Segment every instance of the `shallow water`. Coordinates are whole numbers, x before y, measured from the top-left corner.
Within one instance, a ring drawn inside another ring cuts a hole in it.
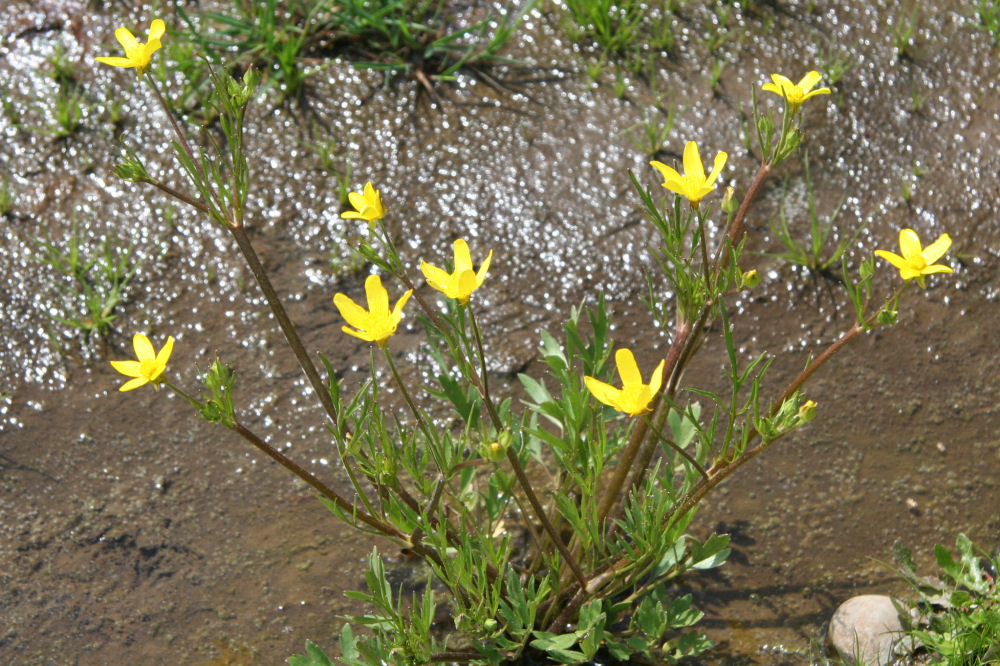
[[[152,191],[119,182],[109,169],[119,149],[107,111],[115,95],[124,99],[124,137],[167,182],[181,183],[165,122],[130,73],[94,66],[92,58],[118,49],[109,36],[120,22],[142,24],[149,11],[89,13],[84,2],[10,3],[0,14],[0,70],[27,125],[42,126],[57,84],[44,74],[57,47],[77,68],[90,106],[78,134],[60,142],[0,117],[5,171],[16,199],[2,226],[0,384],[8,394],[0,408],[0,608],[8,621],[0,638],[0,653],[14,663],[178,662],[183,663],[277,663],[310,638],[328,647],[342,615],[356,611],[342,591],[363,586],[360,565],[371,544],[341,528],[309,492],[226,433],[198,423],[179,400],[147,390],[124,395],[106,359],[128,357],[132,332],[148,329],[157,345],[169,334],[178,338],[171,370],[189,384],[216,352],[237,368],[248,421],[343,487],[309,395],[225,233]],[[677,161],[685,140],[697,140],[704,156],[729,151],[725,182],[745,189],[756,163],[741,142],[740,119],[749,107],[750,89],[776,70],[795,78],[838,48],[857,61],[829,96],[809,100],[806,137],[820,213],[846,198],[839,229],[868,223],[850,255],[855,263],[876,247],[895,248],[897,229],[909,225],[927,241],[946,231],[956,241],[948,258],[957,271],[907,293],[897,328],[868,335],[823,369],[807,390],[821,405],[810,427],[752,462],[710,499],[695,525],[730,532],[736,546],[733,560],[715,574],[686,581],[697,591],[722,663],[809,663],[824,622],[842,599],[862,591],[900,589],[886,562],[893,540],[904,540],[929,564],[933,543],[951,544],[960,530],[993,547],[1000,527],[996,332],[1000,228],[991,203],[998,198],[998,60],[987,33],[972,29],[967,2],[922,2],[912,50],[897,58],[891,28],[905,13],[894,3],[841,2],[750,4],[735,12],[745,35],[722,48],[728,63],[716,91],[709,89],[710,57],[701,41],[712,6],[690,2],[677,19],[679,47],[655,74],[664,109],[676,105],[677,121],[660,161]],[[416,270],[421,259],[442,264],[455,237],[468,238],[475,260],[495,249],[489,287],[476,294],[497,381],[544,372],[535,361],[539,327],[556,328],[570,306],[604,293],[614,314],[616,339],[652,359],[667,346],[640,304],[650,231],[640,217],[627,172],[653,187],[659,180],[625,133],[651,109],[652,86],[636,79],[619,100],[608,74],[595,87],[583,70],[594,57],[568,42],[553,8],[532,13],[511,52],[532,66],[491,73],[505,84],[500,90],[468,75],[438,88],[438,102],[409,78],[386,85],[380,75],[337,62],[311,78],[307,108],[265,100],[249,120],[255,164],[252,236],[306,342],[353,378],[367,367],[367,348],[341,333],[332,293],[360,293],[360,278],[331,268],[357,227],[341,219],[335,182],[304,144],[329,136],[348,149],[355,189],[369,179],[381,188],[405,260]],[[776,388],[849,324],[835,287],[759,255],[763,284],[735,305],[740,353],[780,352],[772,372]],[[65,238],[76,221],[92,249],[106,237],[135,248],[142,264],[108,345],[80,342],[67,327],[52,326],[63,355],[48,341],[46,311],[58,306],[58,279],[33,257],[33,237]],[[806,186],[791,164],[771,182],[749,223],[753,251],[778,251],[766,224],[782,198],[781,178],[789,176],[786,204],[792,220],[803,220]],[[720,340],[711,338],[685,379],[710,387],[720,374]],[[397,346],[412,374],[425,359],[413,334]]]

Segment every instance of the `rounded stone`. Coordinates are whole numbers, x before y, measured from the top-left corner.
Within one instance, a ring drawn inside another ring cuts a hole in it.
[[[851,598],[841,604],[835,612],[831,620],[828,632],[828,639],[831,645],[848,664],[859,666],[886,666],[892,662],[894,646],[903,638],[902,626],[896,609],[890,597],[882,595],[860,595]]]

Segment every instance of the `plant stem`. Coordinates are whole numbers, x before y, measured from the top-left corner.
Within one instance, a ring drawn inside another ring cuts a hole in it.
[[[174,198],[193,207],[201,213],[206,215],[211,216],[211,212],[208,206],[196,200],[192,197],[173,188],[155,179],[149,178],[144,181]]]
[[[581,585],[586,589],[587,583],[585,575],[574,557],[558,535],[531,486],[530,482],[517,456],[512,447],[508,447],[506,451],[508,459],[514,471],[520,485],[532,506],[536,516]]]
[[[387,536],[397,538],[410,547],[409,540],[405,534],[390,524],[380,520],[362,511],[305,469],[266,442],[236,420],[231,430],[233,430],[257,448],[297,476],[320,494],[338,506],[345,514],[357,517],[362,522]]]
[[[506,453],[519,484],[546,532],[582,586],[586,586],[586,578],[575,558],[560,538],[532,487],[525,471],[512,447],[508,447]],[[392,265],[396,266],[396,276],[410,289],[434,326],[447,337],[455,350],[460,350],[441,323],[437,312],[431,308],[422,297],[403,269],[398,253],[384,224],[379,221],[383,240],[393,259]],[[463,358],[461,362],[467,365],[469,369],[468,377],[482,397],[494,427],[499,433],[503,428],[503,423],[490,399],[486,381],[486,368],[482,350],[481,334],[473,317],[473,326],[481,359],[482,377],[478,376],[471,362]]]
[[[408,407],[417,422],[418,426],[428,442],[428,445],[433,445],[437,440],[428,425],[423,415],[416,406],[407,388],[401,378],[392,357],[387,348],[381,347],[392,375],[403,396]],[[443,474],[446,470],[439,470]]]
[[[681,502],[672,512],[668,521],[669,525],[695,507],[709,491],[720,483],[738,468],[767,448],[773,442],[761,440],[758,444],[746,450],[736,459],[719,467],[709,470],[710,474],[709,478],[700,482]],[[813,374],[835,354],[865,329],[860,323],[855,323],[852,327],[828,347],[801,372],[789,385],[778,400],[772,404],[770,411],[772,417],[777,414],[783,403],[793,395]],[[751,437],[750,441],[761,436],[759,432],[755,432]]]
[[[742,231],[747,214],[752,204],[771,171],[771,165],[765,162],[761,164],[738,209],[728,232],[730,244],[735,247]],[[716,259],[716,273],[724,267],[729,257],[723,253],[724,246],[720,246]]]
[[[293,323],[289,317],[264,270],[256,251],[253,247],[244,227],[241,225],[229,228],[267,301],[269,306],[297,360],[328,416],[334,423],[339,425],[337,410],[329,393],[315,366],[304,347]],[[335,434],[339,437],[339,427]]]
[[[706,480],[709,478],[707,473],[701,465],[687,452],[673,441],[662,434],[663,423],[649,428],[654,436],[679,454]],[[648,421],[648,417],[643,417],[644,421]],[[634,483],[630,486],[635,487],[638,485]],[[669,406],[665,413],[669,414]]]
[[[180,145],[191,162],[197,169],[199,166],[199,162],[195,160],[193,152],[185,135],[181,130],[171,110],[153,77],[145,77],[172,127]],[[205,174],[199,170],[199,174],[205,183]]]

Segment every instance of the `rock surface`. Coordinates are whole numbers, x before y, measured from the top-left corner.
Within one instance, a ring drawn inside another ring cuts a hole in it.
[[[851,598],[841,604],[835,612],[831,620],[828,632],[828,640],[846,662],[860,666],[887,666],[892,660],[893,647],[903,636],[900,620],[890,597],[882,595],[859,595]]]

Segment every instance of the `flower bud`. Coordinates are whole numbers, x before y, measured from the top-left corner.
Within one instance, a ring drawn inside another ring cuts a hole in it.
[[[723,197],[721,204],[722,211],[730,215],[735,213],[739,206],[739,202],[735,200],[735,193],[734,188],[730,186],[727,189]]]
[[[805,424],[812,420],[815,416],[817,404],[812,400],[808,400],[800,406],[798,410],[798,418],[800,424]]]
[[[755,287],[760,283],[761,279],[759,272],[755,269],[751,269],[742,273],[740,279],[740,288],[745,289],[751,289]]]
[[[880,325],[894,325],[897,323],[898,315],[898,309],[887,307],[877,314],[877,320]]]
[[[149,176],[143,165],[137,161],[127,159],[114,165],[114,172],[123,180],[136,183],[145,182]]]

